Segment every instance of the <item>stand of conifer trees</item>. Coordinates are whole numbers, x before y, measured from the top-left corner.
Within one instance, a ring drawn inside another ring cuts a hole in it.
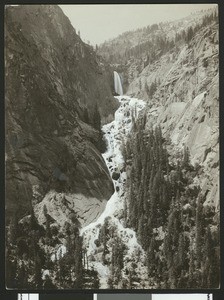
[[[147,261],[149,281],[154,283],[161,288],[217,288],[219,284],[219,226],[214,218],[216,213],[213,207],[203,205],[205,198],[200,191],[200,187],[193,184],[193,180],[200,170],[200,166],[194,167],[190,164],[189,150],[185,148],[180,158],[169,159],[169,154],[166,149],[166,142],[163,137],[160,126],[152,130],[145,129],[146,115],[134,122],[133,130],[123,149],[123,154],[125,159],[128,176],[127,184],[128,188],[127,209],[128,210],[126,224],[137,232],[138,240],[147,254]]]

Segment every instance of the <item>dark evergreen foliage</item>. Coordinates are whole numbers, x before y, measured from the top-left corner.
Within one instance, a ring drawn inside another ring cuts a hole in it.
[[[137,30],[137,32],[126,32],[120,37],[124,36],[122,40],[118,38],[109,43],[102,44],[99,48],[99,53],[109,62],[113,64],[122,64],[124,65],[134,58],[138,62],[139,72],[145,67],[157,59],[158,60],[161,56],[169,51],[173,51],[177,50],[180,45],[185,43],[189,44],[196,33],[204,27],[214,22],[218,23],[218,15],[217,11],[205,15],[202,19],[201,23],[196,24],[194,27],[190,26],[185,30],[180,31],[176,28],[177,33],[176,33],[174,38],[167,38],[163,30],[163,26],[167,26],[164,24],[156,24]],[[138,32],[141,37],[143,41],[138,43],[137,45],[131,45],[130,39]],[[141,63],[143,59],[145,62]]]
[[[101,117],[99,111],[98,105],[96,104],[93,111],[92,123],[93,127],[99,131],[101,131]]]
[[[146,129],[146,114],[136,121],[132,115],[133,129],[131,134],[123,149],[123,154],[126,163],[128,196],[125,201],[124,212],[124,223],[136,231],[138,240],[145,251],[149,282],[155,283],[158,288],[218,288],[220,280],[220,263],[219,230],[216,213],[212,208],[205,205],[205,200],[200,188],[192,184],[194,178],[200,171],[200,166],[193,167],[190,163],[190,153],[188,148],[184,148],[182,157],[171,162],[160,126],[153,130]],[[63,232],[56,227],[52,227],[52,221],[45,205],[42,212],[45,218],[44,227],[39,225],[32,208],[26,220],[19,221],[16,210],[7,226],[6,247],[6,284],[8,288],[32,289],[71,288],[79,289],[86,288],[99,289],[99,280],[97,271],[89,269],[86,251],[83,247],[83,240],[79,233],[79,223],[75,214],[71,216],[71,223],[67,223],[66,227]],[[135,270],[136,266],[132,263],[129,269],[125,268],[124,259],[126,248],[107,218],[100,230],[99,237],[95,243],[97,247],[102,247],[102,263],[110,268],[111,274],[108,280],[108,288],[117,288],[121,282],[122,287],[132,289],[138,279]],[[195,35],[202,27],[218,21],[218,16],[216,12],[208,16],[204,17],[202,23],[176,34],[175,39],[169,40],[162,35],[133,47],[126,47],[125,54],[113,55],[113,46],[108,53],[111,62],[127,61],[134,57],[139,60],[138,71],[174,48],[177,44],[186,43],[190,44]],[[94,109],[93,115],[89,115],[87,108],[83,110],[82,120],[86,123],[92,125],[99,133],[99,138],[95,145],[102,152],[106,151],[106,146],[101,129],[101,118],[98,105]],[[65,160],[58,161],[58,166],[50,179],[54,182],[50,185],[58,192],[62,191],[67,183],[66,175],[68,168],[67,164],[70,160],[67,148],[60,151],[68,153]],[[50,250],[61,244],[66,241],[66,253],[57,255],[53,263]],[[146,82],[144,88],[140,80],[140,89],[145,88],[148,97],[152,97],[156,91],[158,84],[155,80],[149,87]],[[146,32],[152,34],[159,30],[159,25],[155,24],[146,28]],[[49,275],[43,276],[43,270],[49,270]],[[129,280],[121,278],[125,271]],[[108,243],[112,243],[111,252]],[[129,43],[124,41],[125,47]],[[208,63],[204,61],[204,68]]]
[[[138,239],[147,254],[147,261],[149,280],[157,284],[161,288],[185,288],[189,286],[196,288],[208,287],[214,288],[219,286],[219,275],[213,270],[218,269],[219,254],[218,250],[217,227],[214,223],[214,211],[203,205],[204,199],[199,188],[192,185],[193,179],[200,169],[197,165],[195,169],[190,163],[190,154],[188,148],[184,148],[182,158],[176,160],[176,163],[169,161],[169,155],[166,149],[166,142],[163,138],[160,126],[152,130],[145,129],[145,115],[135,122],[132,133],[123,148],[123,153],[129,174],[127,183],[129,191],[128,195],[126,223],[136,231]],[[212,277],[212,271],[218,275]],[[211,227],[213,227],[213,235],[211,235]]]
[[[95,288],[99,288],[98,272],[88,269],[88,258],[84,254],[82,237],[79,234],[79,223],[74,213],[71,217],[72,224],[67,223],[64,232],[59,234],[57,228],[51,226],[51,218],[45,205],[42,209],[46,220],[45,227],[39,226],[33,211],[27,221],[17,222],[16,214],[12,217],[12,221],[8,231],[7,241],[6,280],[7,287],[11,288],[32,289],[76,288],[77,289],[86,287]],[[48,249],[62,243],[59,239],[59,235],[66,240],[66,252],[63,256],[61,250],[55,261],[52,261],[51,256],[53,254],[48,253]],[[43,270],[49,270],[44,277]]]

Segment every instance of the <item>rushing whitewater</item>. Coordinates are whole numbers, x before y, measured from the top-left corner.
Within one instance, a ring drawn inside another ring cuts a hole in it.
[[[86,248],[88,257],[94,256],[97,248],[95,242],[98,238],[100,229],[104,222],[105,218],[110,217],[110,224],[115,226],[122,241],[127,246],[128,250],[125,260],[136,259],[136,252],[140,253],[140,258],[137,262],[138,266],[135,270],[141,274],[147,272],[143,262],[145,258],[145,254],[142,248],[138,243],[136,238],[136,234],[131,228],[125,228],[122,222],[119,218],[120,213],[124,208],[124,194],[125,190],[124,187],[126,179],[126,172],[121,172],[124,166],[124,161],[121,150],[122,143],[126,138],[132,127],[132,117],[136,118],[145,105],[144,101],[124,96],[118,96],[117,98],[120,103],[120,107],[116,112],[114,121],[108,124],[104,125],[102,129],[108,145],[107,153],[102,154],[111,175],[116,171],[120,174],[119,180],[113,180],[115,191],[114,193],[107,203],[105,210],[97,220],[83,228],[82,227],[81,233],[84,239],[84,247]],[[93,261],[89,260],[89,265],[98,271],[100,280],[100,288],[108,288],[107,284],[107,280],[110,274],[110,270],[108,266],[103,264],[101,260],[94,257]]]
[[[114,73],[114,86],[116,94],[121,95],[123,95],[123,90],[121,80],[119,75],[115,70]]]

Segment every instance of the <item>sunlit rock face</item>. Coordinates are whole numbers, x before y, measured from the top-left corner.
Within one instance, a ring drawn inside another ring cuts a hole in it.
[[[87,210],[87,203],[98,201],[93,215],[97,216],[97,210],[101,211],[105,201],[109,199],[113,191],[113,185],[104,161],[97,147],[100,132],[92,126],[94,115],[94,108],[98,107],[102,123],[112,120],[117,104],[112,95],[112,88],[113,74],[95,54],[92,48],[84,43],[76,33],[70,22],[57,5],[23,5],[6,8],[5,23],[5,71],[6,93],[5,98],[6,120],[6,198],[7,212],[11,212],[17,207],[21,215],[30,211],[31,199],[40,202],[47,193],[52,190],[58,192],[80,195],[85,198],[77,209],[82,217],[82,211]]]
[[[193,165],[198,164],[202,166],[204,171],[199,177],[199,183],[203,193],[206,197],[205,205],[212,205],[219,209],[219,98],[219,55],[218,24],[214,22],[211,26],[207,26],[197,32],[190,42],[172,50],[168,51],[157,60],[145,67],[131,82],[128,88],[127,94],[137,96],[143,99],[148,99],[148,126],[153,126],[160,125],[164,136],[171,141],[170,152],[173,156],[185,147],[189,149],[191,162]],[[156,89],[154,94],[149,97],[146,92],[146,86],[150,87],[156,81]],[[129,65],[130,73],[134,65]]]

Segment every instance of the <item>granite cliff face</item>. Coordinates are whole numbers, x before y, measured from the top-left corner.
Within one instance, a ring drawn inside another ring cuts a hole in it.
[[[82,42],[67,18],[59,7],[55,5],[24,5],[13,7],[7,7],[5,13],[5,82],[6,150],[6,207],[9,214],[17,208],[20,216],[29,213],[31,208],[31,202],[35,205],[41,201],[52,189],[59,193],[78,195],[83,201],[74,201],[81,217],[83,212],[90,209],[94,215],[101,211],[113,192],[113,185],[98,146],[101,136],[94,123],[96,110],[103,123],[110,121],[117,106],[112,94],[112,88],[113,82],[112,73],[95,53],[91,47]],[[93,198],[96,205],[90,208]]]
[[[184,45],[177,51],[169,52],[162,56],[160,60],[146,67],[130,86],[128,92],[136,94],[140,97],[147,97],[145,89],[145,85],[150,86],[156,82],[157,86],[155,92],[148,102],[148,123],[150,127],[153,124],[160,125],[164,135],[171,143],[169,147],[171,155],[180,151],[185,147],[189,148],[191,162],[193,165],[198,164],[203,166],[203,172],[199,176],[199,184],[206,199],[205,204],[213,205],[219,210],[219,97],[218,90],[219,92],[218,43],[218,25],[214,22],[212,25],[202,28],[192,39],[188,45]],[[139,89],[139,82],[142,83]]]
[[[138,265],[143,261],[147,263],[148,275],[140,274],[140,286],[147,277],[150,288],[199,288],[218,287],[220,283],[220,249],[219,230],[220,226],[219,163],[219,64],[218,14],[217,7],[180,21],[160,24],[134,32],[129,32],[122,35],[128,37],[129,45],[123,44],[123,52],[118,52],[117,48],[122,47],[122,36],[103,44],[100,52],[104,55],[105,48],[126,84],[126,95],[146,101],[144,112],[133,126],[132,134],[127,137],[123,152],[127,176],[125,184],[125,203],[124,207],[126,224],[136,232],[137,240],[146,252],[146,260],[139,258]],[[109,283],[118,284],[117,275],[112,273]],[[107,220],[106,226],[111,225],[113,221]]]
[[[114,68],[122,75],[127,95],[147,100],[147,121],[149,127],[160,125],[164,136],[170,140],[169,151],[174,158],[185,147],[189,148],[191,163],[203,166],[203,171],[199,178],[200,187],[206,198],[205,204],[213,205],[219,210],[219,85],[219,50],[218,27],[217,8],[198,12],[180,20],[156,24],[134,31],[124,33],[118,37],[101,45],[99,49],[99,53],[114,64]]]
[[[218,15],[216,10],[198,13],[178,21],[153,25],[133,32],[128,32],[105,44],[97,50],[108,60],[108,65],[87,45],[83,43],[59,8],[55,6],[19,6],[6,9],[6,127],[7,209],[9,220],[7,227],[6,279],[8,288],[71,289],[126,288],[130,289],[147,288],[215,288],[219,286],[220,245],[219,236],[219,100]],[[113,113],[118,105],[112,97],[112,67],[122,76],[126,96],[116,97],[120,104],[111,123]],[[101,155],[100,150],[105,149],[102,139],[103,132],[107,143],[107,151]]]

